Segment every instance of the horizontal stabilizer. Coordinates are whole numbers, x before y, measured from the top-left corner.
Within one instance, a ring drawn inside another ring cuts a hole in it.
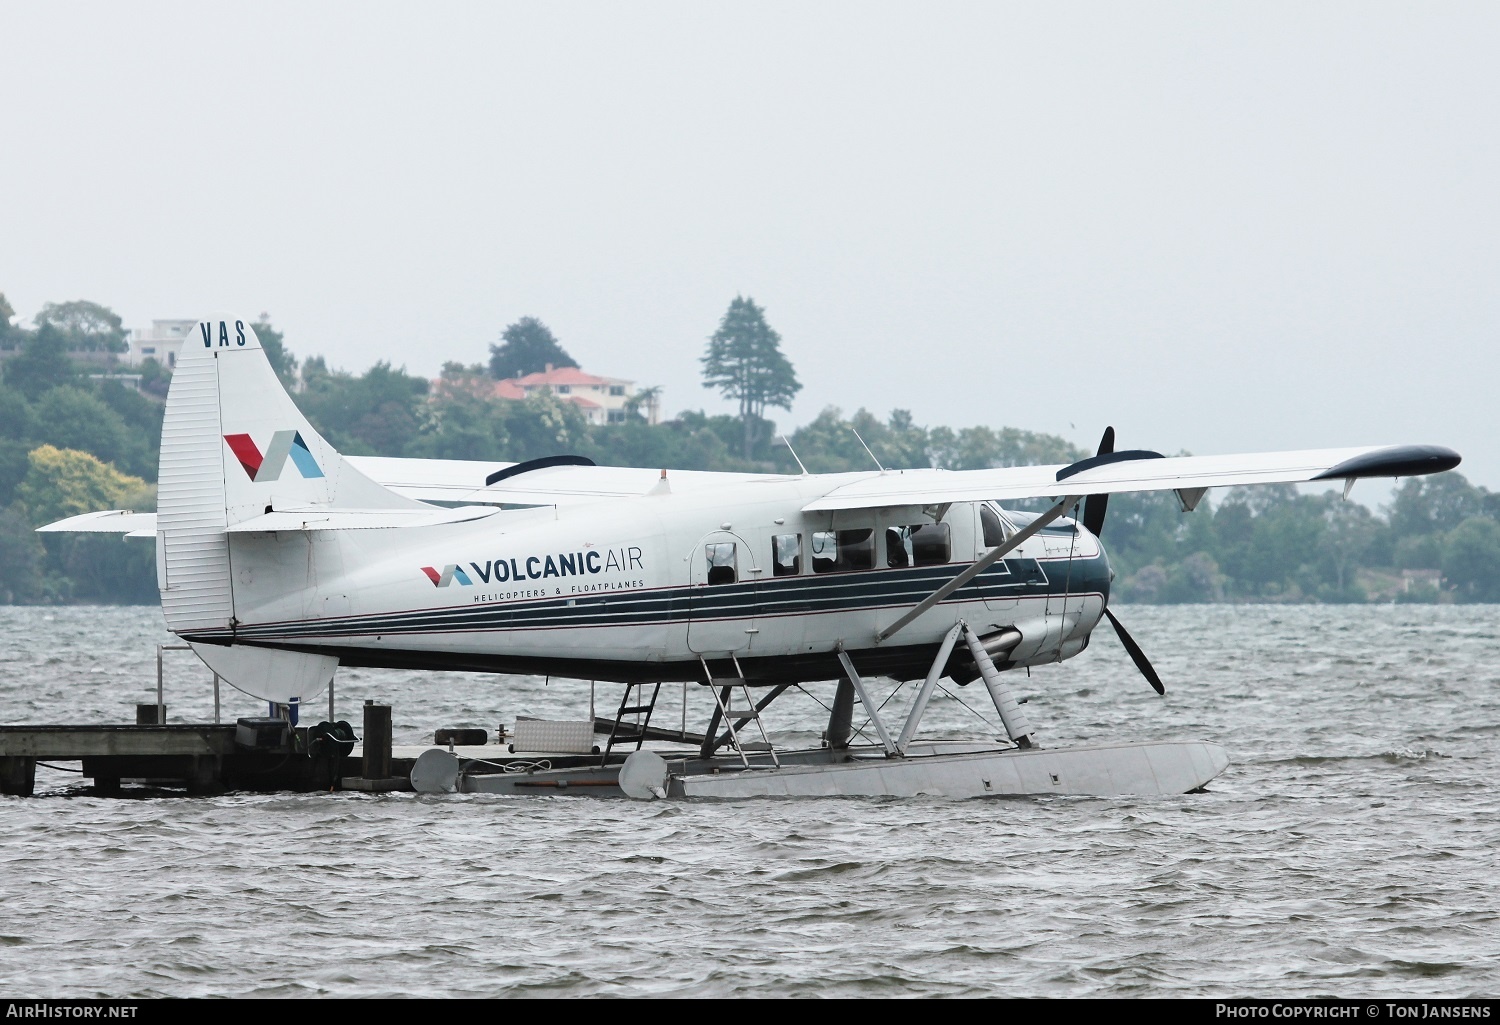
[[[495,514],[498,510],[492,506],[471,506],[455,509],[434,508],[406,510],[376,509],[332,509],[321,507],[273,511],[229,526],[226,531],[231,534],[364,529],[422,526],[469,521]]]
[[[37,532],[80,533],[102,533],[121,534],[131,537],[155,537],[156,513],[138,513],[127,510],[111,510],[83,514],[70,517],[36,528]]]

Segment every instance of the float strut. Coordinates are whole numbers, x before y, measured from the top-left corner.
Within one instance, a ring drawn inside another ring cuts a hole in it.
[[[841,678],[838,683],[826,735],[827,742],[830,749],[843,750],[848,748],[851,736],[854,695],[853,686],[847,678]]]
[[[1005,683],[979,638],[971,628],[965,625],[965,633],[967,644],[1009,736],[1021,748],[1034,747],[1034,732],[1024,712]]]

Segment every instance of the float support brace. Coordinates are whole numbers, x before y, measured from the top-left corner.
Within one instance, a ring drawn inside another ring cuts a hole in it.
[[[853,687],[871,720],[888,757],[895,756],[898,752],[879,716],[878,710],[864,687],[861,679],[846,652],[840,648],[838,656]]]
[[[920,723],[933,690],[945,667],[960,634],[965,628],[965,623],[959,622],[949,631],[941,645],[939,651],[915,700],[896,745],[898,754],[904,755]]]
[[[1034,731],[1011,691],[1002,679],[991,658],[976,633],[966,625],[965,629],[967,644],[1009,736],[1020,748],[1034,747]]]

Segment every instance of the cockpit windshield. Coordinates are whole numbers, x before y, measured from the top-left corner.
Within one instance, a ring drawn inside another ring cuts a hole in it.
[[[1059,517],[1041,529],[1040,533],[1069,536],[1078,533],[1078,526],[1077,521],[1070,517]],[[1016,529],[1021,529],[1033,522],[1041,514],[1037,513],[1014,510],[1004,510],[1005,516],[1014,524]]]

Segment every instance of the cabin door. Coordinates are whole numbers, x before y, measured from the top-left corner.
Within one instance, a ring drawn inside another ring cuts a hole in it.
[[[748,649],[757,631],[759,569],[753,548],[746,538],[729,531],[713,531],[700,539],[690,557],[692,564],[688,645],[690,650],[708,656],[742,652]]]
[[[980,577],[982,591],[987,608],[1008,618],[1013,622],[1018,610],[1020,596],[1025,584],[1022,573],[1017,573],[1022,561],[1012,553],[1012,557],[1000,560]],[[1008,530],[998,514],[988,503],[979,503],[974,506],[977,519],[975,536],[978,542],[975,558],[982,557],[1005,540],[1008,535]]]

